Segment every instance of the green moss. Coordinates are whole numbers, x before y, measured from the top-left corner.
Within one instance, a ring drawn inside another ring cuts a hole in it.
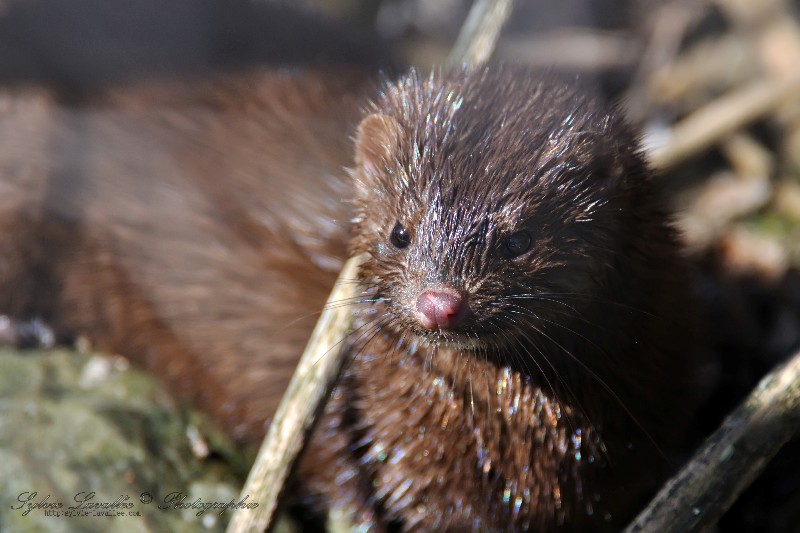
[[[237,496],[241,480],[233,472],[232,465],[217,459],[201,460],[192,455],[187,437],[187,417],[151,377],[136,370],[113,371],[97,380],[86,380],[86,366],[98,359],[64,350],[19,352],[0,350],[0,477],[0,531],[221,531],[232,513],[198,514],[172,508],[159,509],[158,504],[171,492],[187,493],[187,501],[226,502]],[[65,517],[64,512],[77,505],[76,498],[88,504],[110,504],[122,498],[125,507],[117,506],[112,512],[122,511],[125,516],[97,516],[94,509],[77,509],[91,512],[89,517]],[[43,508],[26,512],[26,503],[61,504],[61,516],[48,515]],[[231,443],[225,443],[223,456],[237,457],[238,469],[246,461]],[[213,442],[223,442],[225,438],[216,433]]]

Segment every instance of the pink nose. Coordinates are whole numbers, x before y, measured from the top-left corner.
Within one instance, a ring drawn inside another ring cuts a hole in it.
[[[426,329],[450,329],[460,326],[464,322],[470,311],[467,303],[463,297],[455,291],[443,290],[426,290],[417,298],[416,307],[416,315],[420,325]]]

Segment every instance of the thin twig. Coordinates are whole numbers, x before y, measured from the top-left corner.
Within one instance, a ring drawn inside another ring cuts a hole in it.
[[[476,0],[473,5],[454,45],[448,58],[448,67],[477,66],[485,63],[489,58],[494,50],[501,31],[511,13],[513,5],[513,0]]]
[[[652,532],[661,533],[703,531],[711,528],[735,501],[740,493],[752,482],[776,453],[800,428],[800,351],[787,362],[766,376],[743,404],[729,416],[692,459],[675,477],[665,484],[650,504],[627,529],[625,533]]]
[[[358,285],[344,281],[357,277],[359,258],[351,258],[345,264],[310,339],[272,421],[241,494],[241,498],[247,498],[247,502],[259,505],[254,509],[238,509],[227,527],[227,533],[263,531],[270,525],[285,481],[294,462],[302,448],[307,433],[338,375],[344,359],[344,342],[351,320],[351,307],[335,305],[336,302],[347,301],[354,295]]]
[[[693,113],[672,128],[667,144],[651,150],[650,159],[652,166],[662,169],[671,167],[700,152],[751,122],[770,112],[790,98],[796,98],[800,91],[800,76],[790,79],[770,79],[754,82],[729,93]]]

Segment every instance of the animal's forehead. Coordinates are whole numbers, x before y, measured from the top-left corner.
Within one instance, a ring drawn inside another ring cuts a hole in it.
[[[402,163],[411,182],[426,193],[450,204],[468,201],[480,202],[487,206],[512,202],[515,198],[528,199],[536,190],[553,182],[553,178],[573,173],[582,165],[592,160],[596,147],[591,139],[538,136],[534,133],[487,130],[474,135],[449,134],[433,143],[431,135],[411,137],[415,141],[404,150],[405,159]]]
[[[546,76],[506,69],[489,69],[482,72],[421,75],[414,71],[395,84],[390,84],[383,92],[379,105],[407,128],[428,136],[440,136],[453,130],[461,137],[482,138],[484,132],[506,131],[532,137],[570,129],[584,129],[590,124],[586,119],[598,113],[598,106],[569,85]]]
[[[407,186],[404,190],[429,206],[444,210],[465,209],[472,204],[486,212],[521,211],[559,187],[570,186],[578,196],[582,194],[583,178],[606,159],[616,137],[608,134],[616,123],[612,115],[590,98],[583,96],[570,86],[546,77],[501,69],[480,72],[422,76],[415,72],[387,88],[377,106],[379,112],[391,116],[399,126],[398,146],[394,153]]]
[[[441,100],[417,101],[418,113],[410,113],[406,108],[397,119],[404,133],[403,152],[412,169],[433,173],[483,176],[510,179],[528,174],[548,165],[552,159],[559,158],[566,160],[576,153],[586,160],[597,147],[604,135],[602,113],[585,111],[583,102],[562,102],[558,105],[549,98],[540,94],[511,106],[491,106],[492,99],[483,99],[472,96],[455,109],[450,108]]]
[[[427,182],[420,198],[424,217],[438,224],[448,225],[448,220],[467,220],[490,227],[500,224],[511,223],[529,216],[531,210],[535,210],[545,192],[541,190],[539,184],[519,177],[515,179],[509,174],[476,172],[468,176],[458,175],[452,171],[446,172],[432,171]]]

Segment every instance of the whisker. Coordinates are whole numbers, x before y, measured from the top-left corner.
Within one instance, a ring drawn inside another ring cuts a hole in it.
[[[666,458],[665,454],[652,436],[643,425],[622,400],[605,381],[587,365],[554,339],[548,335],[534,324],[528,323],[532,328],[551,342],[566,354],[572,360],[576,363],[594,379],[618,404],[648,439],[662,457]]]
[[[591,420],[581,403],[577,395],[558,371],[554,364],[541,348],[533,342],[532,347],[537,351],[552,370],[559,382],[563,387],[571,402],[584,418],[591,424]],[[559,396],[558,392],[544,370],[520,337],[514,337],[518,344],[527,354],[529,358],[537,367],[541,376],[542,376],[555,399],[560,404],[567,405]],[[569,420],[570,431],[574,433],[575,428]],[[535,326],[531,325],[538,333],[540,331]],[[532,375],[532,372],[528,371],[528,375]],[[526,340],[531,341],[531,338]]]
[[[391,300],[387,298],[363,298],[363,294],[355,296],[332,301],[328,303],[318,310],[299,316],[285,324],[285,327],[289,327],[294,325],[301,321],[312,317],[321,315],[325,310],[336,309],[352,305],[354,306],[362,304],[386,302]]]
[[[312,366],[314,366],[318,363],[329,353],[335,348],[348,339],[352,334],[369,325],[369,322],[355,328],[354,330],[347,333],[341,338],[332,345],[322,354],[319,357]]]
[[[534,318],[561,328],[579,337],[584,340],[599,351],[603,355],[610,359],[610,357],[606,350],[581,333],[559,322],[547,319],[524,307],[520,306],[513,306],[520,311],[513,311],[509,308],[509,312],[513,312],[525,316],[525,312],[528,312]]]
[[[508,296],[505,298],[514,299],[524,299],[542,297],[566,297],[578,299],[592,300],[596,302],[615,306],[642,314],[652,318],[661,318],[660,316],[644,309],[597,295],[567,292],[549,292],[547,293],[527,293]]]

